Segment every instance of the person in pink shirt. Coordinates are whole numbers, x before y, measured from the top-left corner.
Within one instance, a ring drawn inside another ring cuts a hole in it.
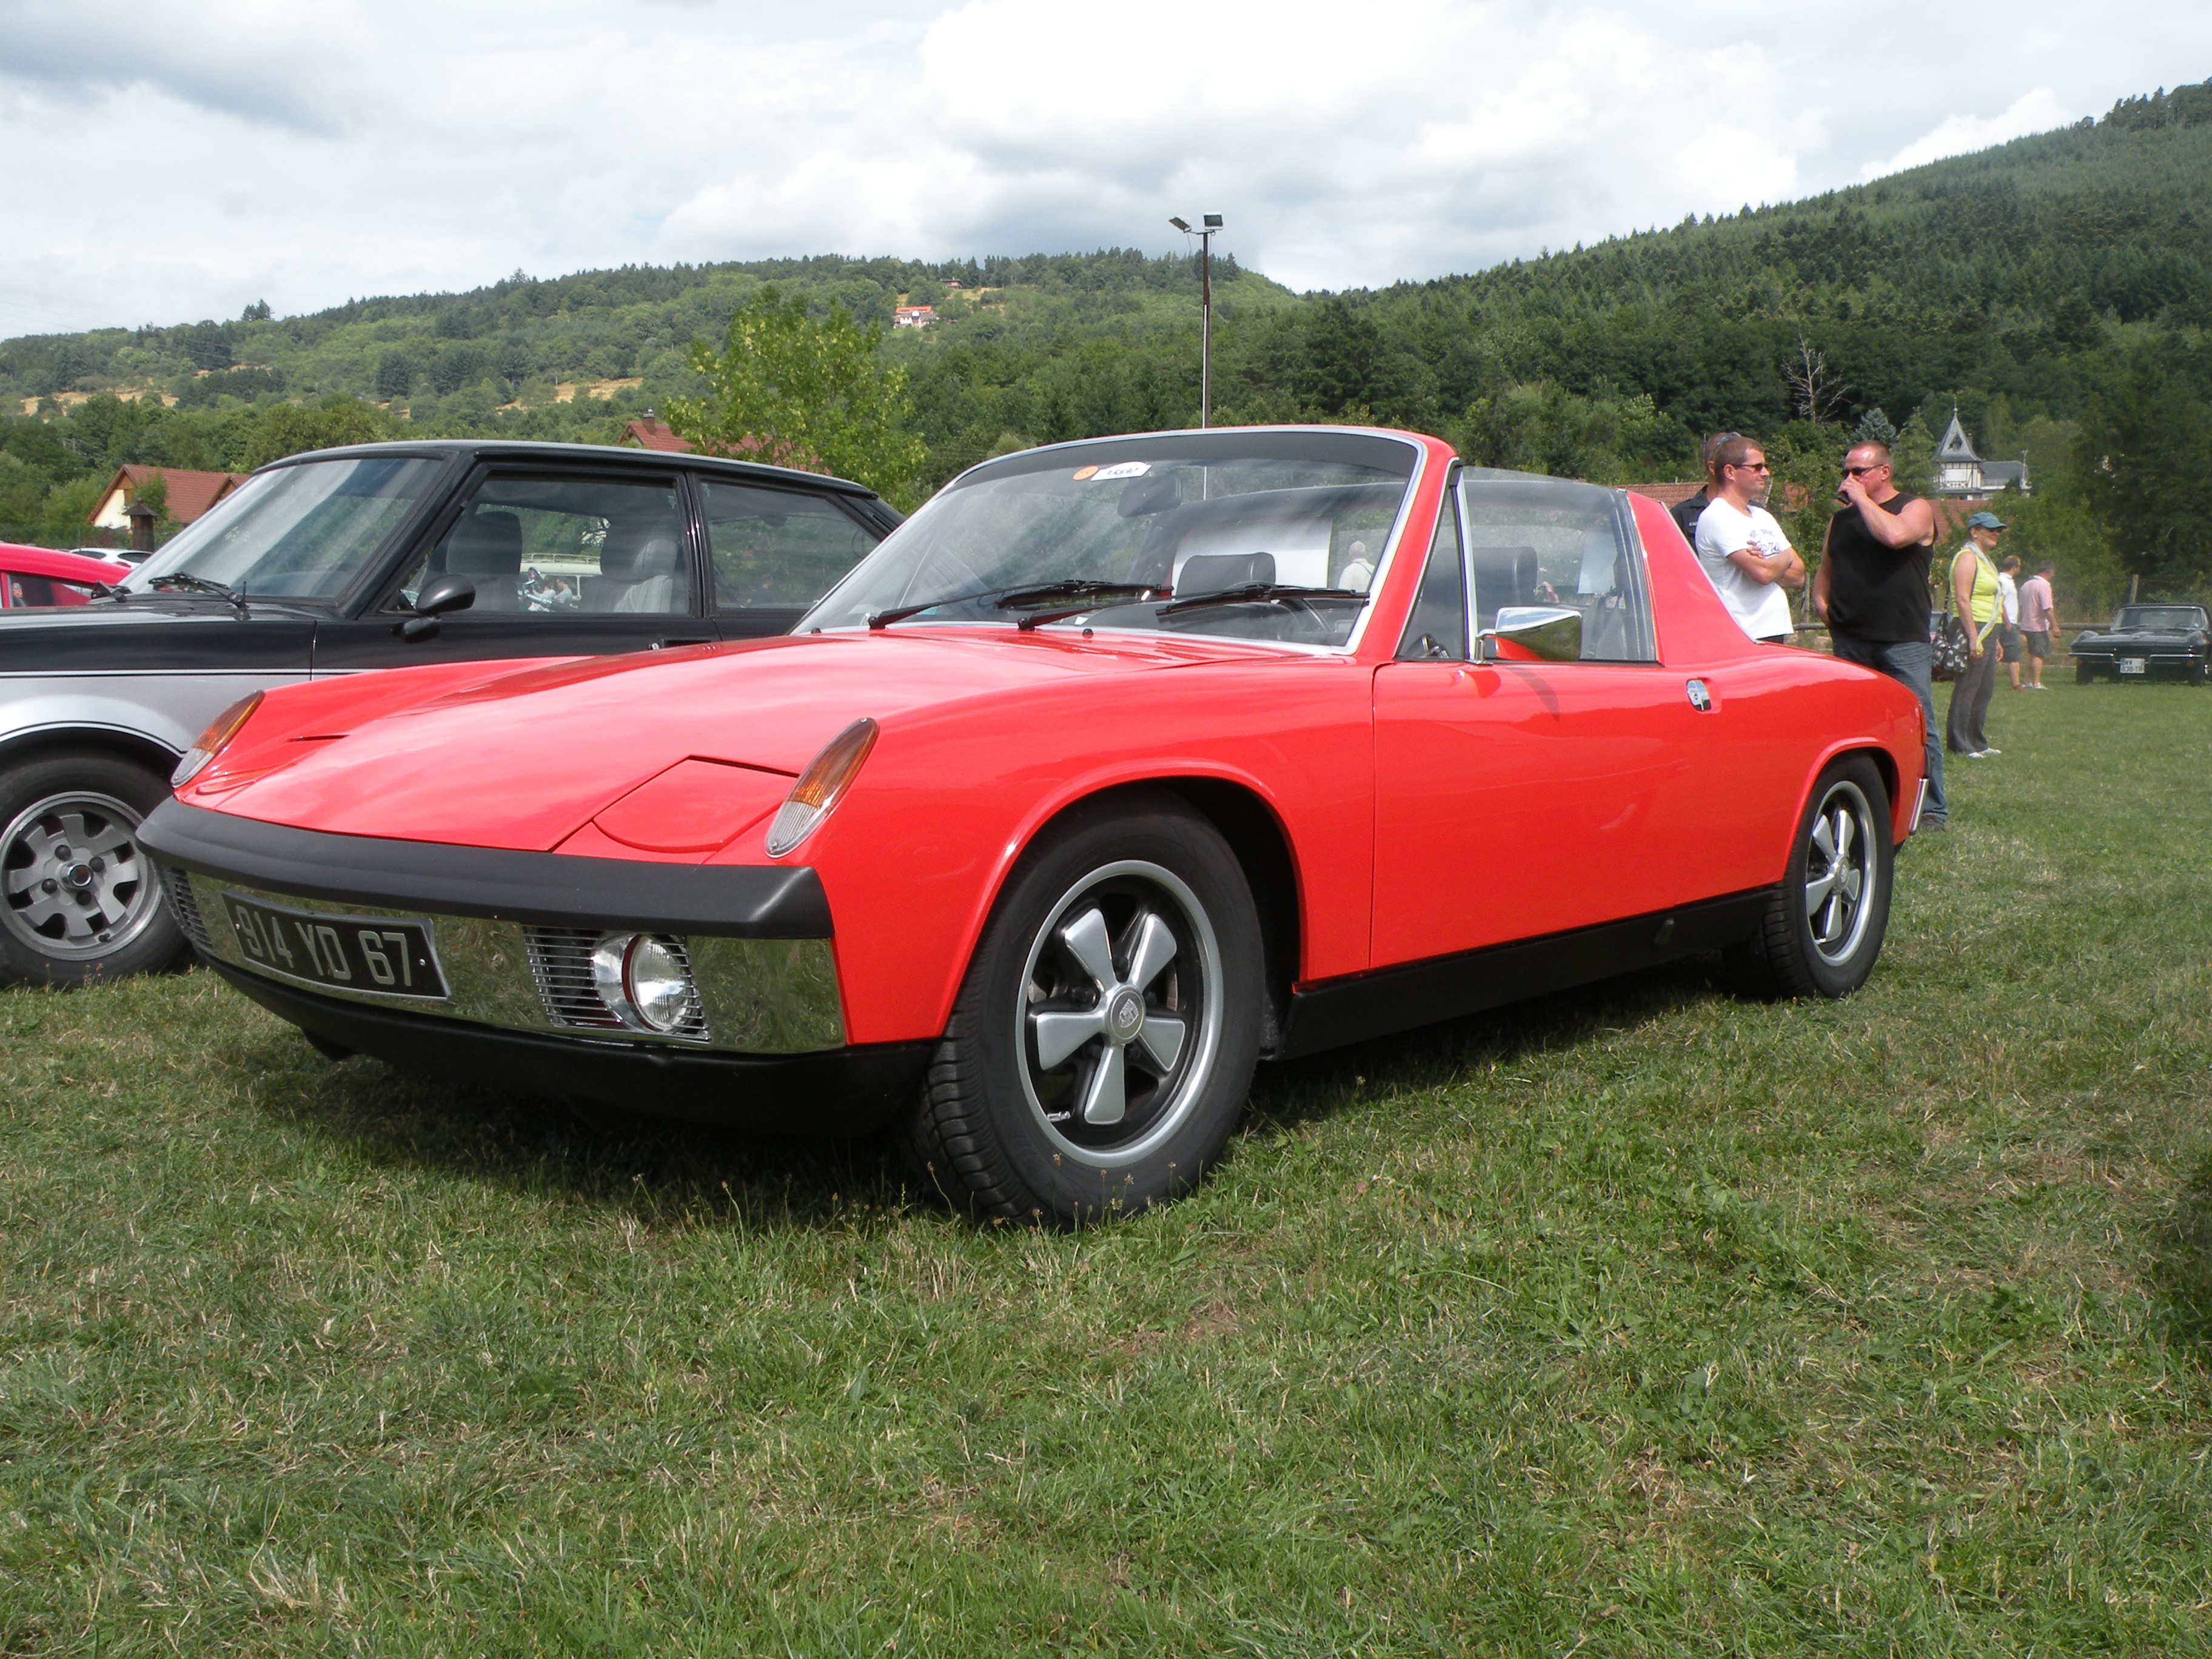
[[[2027,645],[2023,665],[2028,676],[2020,688],[2024,690],[2045,690],[2041,678],[2056,624],[2050,578],[2055,567],[2046,561],[2019,589],[2019,630]]]

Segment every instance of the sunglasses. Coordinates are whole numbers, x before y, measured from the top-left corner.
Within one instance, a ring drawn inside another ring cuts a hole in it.
[[[1887,464],[1877,464],[1874,465],[1862,466],[1844,466],[1843,470],[1846,476],[1856,477],[1864,476],[1883,469]]]

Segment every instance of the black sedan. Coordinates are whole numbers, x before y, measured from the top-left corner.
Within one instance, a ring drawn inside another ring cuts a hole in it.
[[[2187,604],[2138,604],[2122,606],[2107,629],[2082,630],[2072,647],[2078,683],[2086,684],[2103,675],[2116,678],[2180,678],[2191,685],[2203,684],[2207,678],[2208,640],[2212,640],[2205,607]]]
[[[216,714],[252,692],[295,682],[428,661],[629,652],[781,633],[901,520],[866,488],[830,477],[734,461],[611,447],[453,441],[362,446],[296,456],[266,467],[94,602],[64,609],[0,610],[0,981],[75,983],[155,967],[179,952],[183,942],[135,838],[138,823],[167,795],[168,774]],[[545,732],[554,747],[591,734]]]

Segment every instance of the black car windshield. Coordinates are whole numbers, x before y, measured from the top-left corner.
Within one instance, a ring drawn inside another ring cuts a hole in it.
[[[861,563],[800,622],[799,630],[976,623],[1134,629],[1334,647],[1346,643],[1363,611],[1420,453],[1411,442],[1375,434],[1316,429],[1250,428],[1078,443],[987,462],[938,495]]]
[[[258,473],[165,545],[120,585],[135,594],[161,591],[166,579],[216,582],[238,594],[323,600],[338,598],[362,573],[387,536],[428,491],[444,463],[434,458],[362,456],[305,462]]]
[[[2206,625],[2206,614],[2202,608],[2191,605],[2141,605],[2122,607],[2112,624],[2117,630],[2183,631],[2203,629]]]

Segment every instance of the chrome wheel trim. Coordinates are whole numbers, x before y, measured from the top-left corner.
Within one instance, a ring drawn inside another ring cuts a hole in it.
[[[34,802],[16,815],[0,835],[0,921],[21,943],[51,960],[82,962],[110,956],[127,947],[150,926],[162,901],[151,865],[134,839],[142,815],[128,804],[102,793],[70,790]],[[45,931],[59,921],[61,933]]]
[[[1841,967],[1852,957],[1863,942],[1870,917],[1869,890],[1875,877],[1873,809],[1858,786],[1846,780],[1832,784],[1815,812],[1808,836],[1803,889],[1804,915],[1814,951],[1830,967]]]
[[[1059,900],[1033,937],[1018,986],[1013,1031],[1024,1093],[1033,1118],[1057,1154],[1097,1168],[1119,1168],[1144,1158],[1187,1121],[1212,1073],[1223,1024],[1222,955],[1213,925],[1189,886],[1170,871],[1148,861],[1122,860],[1089,872]]]

